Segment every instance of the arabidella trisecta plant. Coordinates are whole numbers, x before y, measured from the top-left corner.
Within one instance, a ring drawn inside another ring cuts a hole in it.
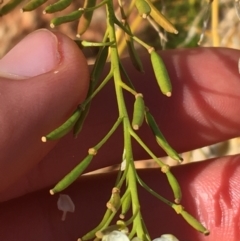
[[[73,114],[60,126],[56,129],[42,137],[43,142],[49,141],[61,138],[71,131],[76,138],[83,127],[84,121],[89,111],[91,102],[98,93],[108,82],[113,81],[114,83],[119,115],[106,135],[93,147],[89,148],[88,153],[84,159],[69,173],[50,190],[51,195],[60,192],[66,188],[78,178],[90,164],[94,157],[104,144],[121,124],[123,127],[124,145],[123,152],[122,163],[109,199],[106,203],[107,208],[101,222],[92,230],[85,234],[80,233],[81,237],[79,240],[91,240],[95,238],[102,239],[108,241],[110,233],[116,235],[125,230],[125,239],[128,240],[135,237],[140,240],[145,241],[150,241],[151,239],[141,213],[141,206],[138,194],[137,184],[141,186],[151,194],[170,207],[194,228],[205,235],[209,235],[209,231],[198,221],[185,210],[181,204],[181,189],[177,180],[172,173],[169,166],[165,164],[153,153],[145,142],[143,142],[137,131],[145,121],[149,126],[159,145],[166,153],[170,157],[179,162],[183,159],[171,146],[164,137],[153,116],[144,101],[144,93],[140,93],[135,89],[133,84],[122,64],[118,50],[118,41],[116,35],[116,26],[121,29],[124,34],[127,48],[133,65],[138,71],[143,72],[144,67],[134,46],[134,42],[138,43],[148,52],[160,91],[167,98],[172,96],[172,86],[166,69],[164,63],[154,47],[149,45],[132,33],[131,27],[128,21],[132,9],[136,7],[143,21],[147,21],[156,29],[160,36],[165,36],[161,33],[161,29],[171,34],[177,34],[178,32],[173,25],[155,6],[151,0],[129,0],[125,5],[123,0],[117,0],[120,11],[120,18],[115,15],[113,0],[104,0],[100,1],[92,0],[85,0],[84,5],[72,12],[66,15],[54,18],[49,22],[52,28],[64,23],[77,20],[79,22],[77,32],[77,37],[81,39],[75,41],[82,49],[91,46],[95,46],[99,48],[95,63],[91,73],[91,79],[90,86],[87,97],[81,105],[77,106]],[[162,173],[166,175],[168,181],[173,193],[173,201],[169,201],[154,191],[139,177],[134,165],[134,160],[132,148],[132,138],[138,143],[160,167]],[[82,39],[82,36],[88,28],[95,10],[105,5],[107,26],[101,42],[89,42]],[[47,5],[43,13],[50,14],[60,11],[68,7],[72,2],[72,0],[59,0],[53,4]],[[123,91],[130,92],[135,99],[133,117],[131,120],[126,106]],[[11,0],[0,8],[0,16],[6,15],[19,4],[24,0]],[[48,1],[46,0],[31,0],[21,8],[21,12],[32,11]],[[111,64],[110,72],[104,78],[100,78],[103,69],[108,58]],[[66,212],[74,208],[63,205],[59,201],[61,210]],[[119,221],[112,223],[113,218],[119,215]],[[130,218],[125,220],[125,213],[131,213]],[[126,187],[123,193],[120,191],[124,183]],[[165,240],[163,236],[159,241]]]

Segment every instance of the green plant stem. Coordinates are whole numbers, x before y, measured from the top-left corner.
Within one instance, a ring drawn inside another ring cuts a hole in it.
[[[126,178],[126,176],[128,172],[129,163],[126,163],[126,166],[124,171],[121,177],[121,179],[120,177],[118,181],[117,179],[117,182],[115,186],[119,188],[120,189],[123,183]],[[122,172],[121,169],[120,171]]]
[[[160,161],[158,157],[157,159],[157,156],[153,154],[153,153],[141,139],[131,128],[130,132],[131,136],[138,142],[149,155],[151,157],[158,163],[161,168],[165,166],[166,166],[161,160]]]
[[[112,214],[111,210],[107,209],[102,220],[99,224],[98,226],[97,226],[89,232],[82,237],[81,240],[88,240],[94,238],[95,234],[98,230],[102,229],[104,225],[111,216]]]
[[[96,61],[98,61],[98,55],[100,54],[101,48],[100,49],[96,58],[95,63],[91,72],[90,76],[90,80],[92,83],[93,89],[95,89],[95,87],[98,81],[98,78],[96,81],[95,74],[97,73],[95,73],[98,67],[98,65],[96,65]],[[110,42],[108,40],[108,30],[106,30],[103,38],[102,43]]]
[[[119,21],[114,15],[115,22],[124,32],[128,34],[131,38],[137,42],[146,49],[149,50],[149,49],[153,49],[153,47],[147,44],[143,41],[137,37],[132,34],[120,21],[119,23]]]
[[[102,229],[102,230],[108,227],[112,220],[115,216],[117,212],[112,212],[110,216],[104,225]],[[118,211],[120,207],[118,207],[117,210]]]
[[[122,83],[120,74],[119,63],[119,58],[116,45],[111,45],[111,61],[113,72],[115,88],[116,93],[119,112],[119,116],[123,118],[124,138],[124,147],[126,151],[126,161],[129,162],[128,173],[127,177],[128,181],[128,187],[131,192],[132,202],[132,210],[133,214],[136,213],[139,208],[139,204],[137,188],[136,183],[136,173],[133,159],[131,141],[131,137],[129,133],[129,129],[131,129],[130,123],[127,112],[122,90],[121,83]],[[111,0],[109,0],[107,4],[107,14],[108,12],[107,21],[110,41],[116,41],[114,22],[115,18],[113,4]],[[144,235],[141,220],[141,216],[139,211],[134,220],[137,229],[137,233],[139,237],[143,237]]]
[[[113,72],[112,69],[111,69],[107,76],[105,78],[102,82],[89,97],[79,106],[79,108],[84,110],[85,106],[97,95],[100,90],[101,92],[101,90],[108,82],[112,77],[113,76]]]
[[[153,47],[147,44],[143,41],[137,37],[136,36],[132,36],[133,40],[135,40],[137,42],[146,49],[149,50],[149,49],[153,49]]]
[[[128,189],[129,189],[131,193],[132,203],[132,211],[133,215],[137,213],[137,214],[134,220],[133,221],[136,226],[136,232],[138,237],[143,240],[144,234],[142,225],[142,221],[141,214],[139,211],[140,206],[138,196],[138,192],[136,182],[136,172],[135,168],[132,154],[131,141],[130,136],[128,130],[125,130],[125,139],[124,144],[125,142],[125,149],[127,145],[128,147],[126,153],[126,159],[129,163],[129,169],[127,177],[128,185]]]
[[[151,241],[152,240],[149,233],[145,224],[144,219],[142,219],[142,224],[145,235],[145,238],[149,241]]]
[[[136,225],[134,222],[130,233],[129,234],[129,238],[131,241],[134,236],[136,232]]]
[[[85,12],[93,11],[97,9],[98,8],[99,8],[104,5],[109,1],[107,0],[103,0],[103,1],[93,7],[87,8],[79,8],[79,10],[83,10]]]
[[[125,225],[128,226],[134,221],[140,210],[139,211],[139,206],[137,210],[136,208],[136,212],[132,214],[134,215],[129,219],[126,221],[125,220]]]
[[[102,146],[110,137],[116,130],[118,126],[119,126],[122,121],[122,118],[118,118],[117,120],[109,131],[99,143],[93,147],[93,149],[98,150],[102,147]]]
[[[115,42],[115,45],[110,46],[111,53],[110,59],[111,57],[111,68],[113,72],[114,81],[118,107],[119,111],[119,116],[125,118],[123,117],[127,117],[127,112],[124,100],[122,89],[120,86],[121,82],[122,82],[121,79],[119,65],[119,56],[118,56],[116,40],[114,23],[113,19],[115,18],[112,2],[112,1],[109,0],[107,4],[107,21],[109,32],[109,36],[110,42]]]
[[[121,62],[120,64],[120,69],[122,73],[125,78],[125,80],[126,80],[128,84],[131,89],[135,90],[135,88],[131,81],[131,80],[126,72],[126,71],[123,66]]]
[[[122,88],[126,90],[135,96],[135,95],[138,93],[126,84],[123,82],[120,83],[120,84]]]
[[[175,206],[175,204],[168,200],[164,198],[156,192],[149,187],[137,174],[137,179],[139,184],[146,190],[151,194],[163,202],[171,207],[173,207],[174,204]]]

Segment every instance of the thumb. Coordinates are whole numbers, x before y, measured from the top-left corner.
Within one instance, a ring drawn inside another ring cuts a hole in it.
[[[42,29],[30,34],[16,46],[4,57],[0,61],[0,100],[1,104],[0,115],[0,147],[1,151],[0,162],[0,193],[20,177],[38,163],[56,143],[41,143],[41,136],[45,135],[52,130],[64,122],[72,113],[78,104],[82,102],[86,96],[88,85],[89,76],[87,63],[82,53],[74,42],[67,37],[61,34]]]

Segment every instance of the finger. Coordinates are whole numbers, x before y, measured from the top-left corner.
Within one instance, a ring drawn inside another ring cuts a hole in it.
[[[142,215],[152,238],[156,238],[165,233],[170,233],[175,235],[180,240],[215,241],[223,241],[227,240],[238,241],[240,232],[239,226],[240,194],[239,182],[240,180],[240,173],[239,156],[234,156],[205,162],[192,164],[175,168],[173,171],[179,181],[183,191],[183,199],[182,204],[185,208],[188,211],[202,222],[211,232],[209,236],[205,236],[192,229],[186,222],[169,207],[162,203],[143,189],[139,188]],[[76,206],[75,213],[69,213],[63,223],[61,220],[62,211],[57,210],[57,203],[58,195],[50,196],[47,190],[40,191],[2,204],[0,206],[0,223],[1,227],[0,238],[5,241],[18,240],[44,240],[48,241],[55,240],[74,240],[82,236],[96,226],[100,221],[106,207],[106,203],[109,199],[116,177],[116,173],[112,173],[81,177],[81,180],[70,187],[64,193],[70,195]],[[158,169],[140,170],[139,175],[151,188],[170,200],[174,199],[171,191],[164,175]]]
[[[173,82],[173,95],[170,99],[161,95],[153,76],[150,63],[147,55],[144,59],[145,75],[140,75],[130,69],[131,64],[126,60],[125,64],[132,76],[131,76],[139,91],[143,93],[146,104],[155,117],[160,127],[170,144],[180,153],[189,150],[231,138],[240,134],[240,106],[238,102],[240,98],[240,82],[239,75],[237,71],[237,62],[240,51],[228,49],[207,49],[165,51],[161,52],[163,58],[166,63],[171,78]],[[46,180],[59,180],[64,174],[85,157],[88,149],[100,141],[110,128],[118,116],[116,103],[112,85],[108,85],[93,101],[89,116],[79,137],[76,142],[70,135],[62,140],[41,163],[41,170],[45,170]],[[93,163],[88,170],[98,169],[98,168],[114,164],[119,163],[122,155],[122,130],[120,128],[102,148],[94,159]],[[142,138],[151,148],[156,155],[164,155],[162,149],[157,145],[152,133],[145,124],[138,132]],[[149,158],[145,151],[133,140],[134,158],[139,159]],[[130,116],[134,99],[131,95],[126,95],[126,101],[130,108]],[[58,171],[54,173],[47,171],[53,169],[58,166]],[[34,177],[39,177],[36,170]],[[60,162],[63,163],[61,167]]]
[[[83,55],[75,44],[70,39],[63,35],[55,33],[54,34],[46,30],[39,30],[29,35],[14,48],[3,58],[0,61],[0,87],[1,91],[0,100],[1,104],[0,117],[1,134],[0,139],[1,152],[0,161],[0,193],[11,185],[39,162],[53,147],[55,143],[42,144],[40,138],[59,125],[70,116],[78,104],[84,100],[88,87],[88,69],[86,61]],[[78,67],[77,69],[73,64],[74,62]]]
[[[240,105],[238,105],[240,97],[240,77],[238,73],[237,66],[239,55],[239,50],[206,48],[202,49],[166,51],[161,52],[168,69],[173,85],[173,96],[169,98],[162,95],[160,92],[152,72],[149,57],[145,56],[144,60],[145,72],[145,76],[137,73],[132,70],[130,63],[126,60],[125,64],[130,73],[138,92],[143,92],[145,103],[153,114],[163,133],[171,145],[179,152],[183,152],[239,136],[240,132]],[[111,127],[118,117],[117,103],[114,101],[115,95],[112,83],[104,88],[96,97],[93,101],[90,112],[83,129],[77,141],[73,141],[71,136],[65,137],[40,165],[44,165],[44,162],[51,163],[53,158],[56,160],[51,167],[56,166],[56,162],[63,159],[68,160],[66,165],[78,162],[83,159],[86,154],[88,149],[100,141]],[[121,144],[123,140],[122,128],[119,129],[104,146],[99,151],[92,165],[89,170],[97,169],[106,166],[119,163],[123,150]],[[166,155],[158,145],[146,123],[137,133],[149,146],[156,155]],[[133,140],[134,156],[135,160],[149,158],[146,152]],[[131,117],[134,97],[128,94],[126,97],[126,102],[129,108],[129,114]]]
[[[149,56],[142,57],[145,68],[145,75],[140,74],[131,67],[131,63],[126,58],[124,63],[139,92],[143,93],[146,104],[155,117],[168,141],[179,153],[228,139],[240,135],[240,108],[238,104],[240,96],[240,84],[237,66],[239,51],[230,49],[212,48],[193,49],[164,51],[161,54],[167,66],[173,85],[173,94],[171,98],[167,98],[160,93],[153,74]],[[61,140],[55,148],[34,168],[28,174],[17,181],[18,185],[13,185],[0,195],[1,201],[9,199],[56,183],[87,155],[87,150],[98,143],[109,130],[118,116],[113,83],[111,82],[99,93],[93,101],[89,115],[86,120],[84,127],[76,141],[71,134]],[[121,162],[123,137],[121,127],[98,152],[87,171],[115,164]],[[154,137],[148,127],[145,125],[137,132],[157,156],[165,155],[161,148],[157,145]],[[136,160],[149,158],[145,151],[133,140],[134,157]],[[126,94],[126,100],[131,116],[134,97]]]

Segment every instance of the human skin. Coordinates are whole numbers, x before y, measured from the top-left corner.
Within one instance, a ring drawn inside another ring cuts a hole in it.
[[[1,124],[0,148],[3,152],[0,158],[0,224],[1,228],[0,235],[1,240],[75,240],[100,222],[117,173],[85,176],[66,190],[76,205],[76,213],[67,215],[66,221],[61,221],[61,213],[56,206],[57,196],[50,196],[48,190],[86,155],[88,148],[94,146],[104,135],[118,117],[112,83],[108,84],[96,97],[91,107],[91,112],[79,137],[75,140],[70,134],[58,142],[41,143],[40,138],[65,120],[72,112],[78,103],[82,102],[86,95],[89,77],[85,59],[72,41],[62,34],[56,33],[61,61],[50,71],[32,77],[21,79],[9,79],[8,74],[1,74],[1,67],[5,59],[0,60],[1,87]],[[240,94],[240,84],[237,66],[239,51],[230,49],[212,48],[191,49],[164,51],[160,53],[166,65],[173,84],[173,94],[171,99],[161,95],[153,75],[148,55],[142,55],[146,74],[140,74],[133,69],[128,59],[124,59],[124,64],[138,91],[143,93],[146,104],[154,115],[164,134],[171,144],[179,153],[239,136],[240,128],[240,108],[239,104]],[[182,186],[184,207],[203,222],[212,233],[207,237],[194,231],[172,210],[159,202],[141,189],[139,189],[144,219],[153,238],[169,232],[175,234],[180,240],[219,241],[240,241],[239,217],[240,182],[239,156],[232,156],[195,164],[174,168],[173,172]],[[122,134],[120,128],[97,154],[87,172],[118,163],[122,153]],[[139,170],[140,175],[151,187],[171,200],[172,196],[165,178],[158,169]],[[165,155],[156,144],[146,125],[139,130],[139,135],[143,137],[156,155],[160,156]],[[145,152],[134,143],[134,159],[139,160],[149,158]],[[33,35],[31,42],[35,38],[44,43],[48,44],[48,33],[39,31]],[[126,102],[131,112],[133,96],[126,94]],[[15,111],[16,107],[21,107],[19,111]],[[60,74],[53,74],[56,69]]]

